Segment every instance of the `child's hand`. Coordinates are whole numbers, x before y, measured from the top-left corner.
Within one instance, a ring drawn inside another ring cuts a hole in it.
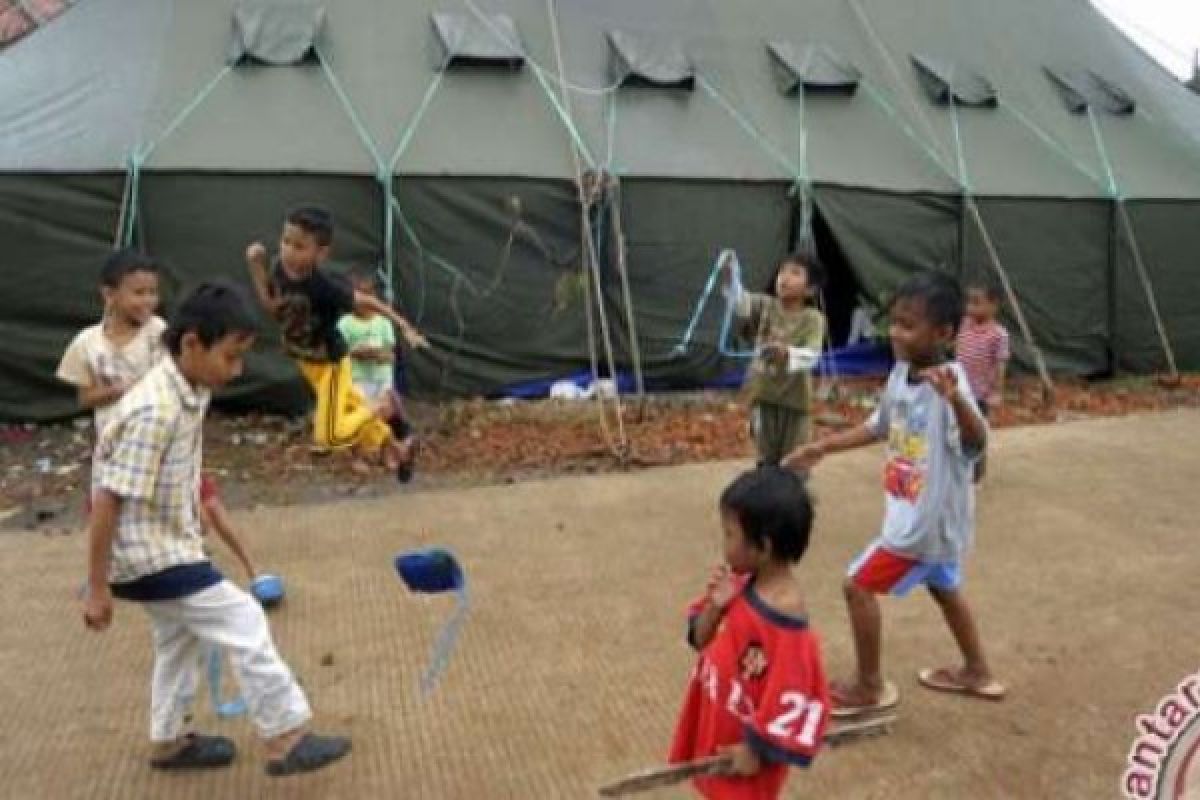
[[[734,282],[734,262],[732,257],[727,257],[723,259],[719,268],[720,279],[723,286],[732,286]]]
[[[415,349],[427,349],[430,345],[426,338],[418,331],[414,328],[408,327],[401,332],[410,348]]]
[[[811,470],[827,453],[827,448],[824,441],[816,441],[794,449],[782,459],[782,466],[796,470]]]
[[[951,400],[958,391],[958,380],[953,367],[946,365],[925,369],[918,374],[927,381],[928,381],[938,394],[947,400]]]
[[[986,401],[989,409],[998,409],[1004,406],[1004,398],[1003,394],[997,392],[989,396]]]
[[[770,343],[763,346],[761,352],[764,360],[777,366],[785,365],[788,361],[789,353],[787,346],[779,343]]]
[[[97,632],[103,632],[111,623],[113,615],[113,603],[111,591],[107,585],[96,587],[89,586],[83,604],[83,616],[86,627]]]
[[[265,246],[260,242],[254,242],[248,246],[245,252],[245,258],[251,269],[265,271],[269,265],[268,252]]]
[[[744,777],[750,777],[756,775],[760,770],[762,765],[761,760],[745,743],[720,748],[721,753],[732,756],[732,762],[729,769],[729,774]]]
[[[731,570],[727,564],[721,563],[713,567],[707,586],[706,592],[709,602],[716,607],[723,610],[728,606],[737,595],[738,587]]]

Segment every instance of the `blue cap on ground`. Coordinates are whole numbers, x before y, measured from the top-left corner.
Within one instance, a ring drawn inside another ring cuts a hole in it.
[[[251,593],[264,607],[269,608],[279,604],[284,598],[284,586],[282,578],[273,574],[259,574],[252,582],[250,586]]]
[[[394,562],[395,568],[410,591],[432,593],[461,590],[465,584],[464,574],[454,555],[446,549],[435,547],[402,553],[396,556]]]

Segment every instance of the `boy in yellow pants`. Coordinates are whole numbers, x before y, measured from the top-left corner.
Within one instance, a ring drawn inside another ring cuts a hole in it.
[[[384,316],[393,323],[413,349],[429,346],[423,336],[402,316],[376,297],[356,291],[347,279],[321,268],[330,253],[333,239],[333,221],[330,212],[316,207],[300,207],[289,212],[282,230],[278,257],[270,263],[266,247],[257,241],[247,248],[246,259],[260,303],[281,327],[284,350],[294,361],[315,395],[314,439],[318,445],[337,448],[354,446],[366,456],[382,451],[385,462],[392,471],[400,468],[405,455],[401,443],[396,441],[387,422],[395,413],[389,402],[374,408],[353,385],[346,344],[337,326],[342,315],[364,309]]]

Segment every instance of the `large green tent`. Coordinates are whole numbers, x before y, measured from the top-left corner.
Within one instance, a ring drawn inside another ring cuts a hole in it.
[[[720,249],[736,249],[751,281],[761,282],[782,253],[812,236],[842,293],[881,300],[903,275],[928,266],[966,275],[983,272],[1011,288],[1019,359],[1076,375],[1131,370],[1200,369],[1200,99],[1150,60],[1083,0],[774,0],[408,0],[268,1],[82,0],[68,12],[0,53],[0,418],[46,419],[70,413],[73,399],[52,377],[56,359],[74,331],[98,317],[97,268],[113,243],[134,242],[164,259],[177,286],[218,275],[244,280],[241,252],[251,239],[274,240],[286,207],[311,201],[333,208],[338,221],[335,266],[373,265],[388,279],[398,305],[432,335],[438,355],[411,361],[413,389],[429,395],[484,393],[589,367],[642,368],[648,380],[684,384],[708,380],[732,366],[717,346],[719,313],[705,313],[691,347],[676,347]],[[280,408],[298,401],[296,376],[268,335],[228,401]]]

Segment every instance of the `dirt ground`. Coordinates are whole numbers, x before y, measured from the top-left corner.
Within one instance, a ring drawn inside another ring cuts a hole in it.
[[[310,693],[321,727],[351,733],[355,749],[349,760],[315,776],[267,779],[245,719],[216,721],[206,698],[196,706],[198,725],[234,736],[243,753],[231,770],[189,775],[155,774],[144,763],[151,653],[147,620],[136,607],[119,604],[114,628],[102,636],[84,631],[73,596],[85,564],[82,537],[0,535],[0,796],[7,798],[532,798],[586,798],[599,783],[658,761],[666,748],[692,656],[683,643],[682,612],[719,550],[714,498],[742,462],[717,463],[245,512],[236,515],[261,562],[286,577],[290,597],[271,617],[277,642]],[[1013,687],[1010,699],[999,705],[933,695],[915,686],[915,669],[954,656],[935,606],[921,596],[885,601],[886,666],[903,691],[901,720],[892,735],[825,752],[810,771],[792,773],[789,798],[1115,798],[1135,718],[1197,667],[1195,633],[1200,610],[1195,567],[1195,480],[1200,464],[1200,410],[999,431],[991,478],[979,499],[979,535],[966,583],[998,672]],[[842,570],[879,523],[878,452],[859,452],[828,461],[813,479],[820,506],[816,539],[801,569],[832,675],[850,665],[850,641],[839,589]],[[409,596],[394,575],[390,558],[399,551],[434,542],[456,550],[469,576],[474,609],[447,673],[434,695],[424,702],[416,687],[438,625],[451,609],[450,599]],[[687,792],[666,790],[652,797],[683,798]]]
[[[347,456],[313,454],[308,419],[258,415],[209,414],[205,428],[205,468],[215,475],[231,508],[323,503],[353,497],[380,497],[421,490],[506,483],[566,475],[581,475],[747,457],[751,452],[744,404],[735,391],[652,394],[644,401],[626,397],[624,419],[629,445],[626,459],[617,458],[605,439],[594,402],[462,400],[435,405],[411,404],[412,418],[424,444],[414,482],[402,486],[380,468],[367,475],[353,474]],[[0,529],[38,530],[50,534],[78,531],[93,435],[87,418],[50,425],[0,425]],[[991,418],[995,427],[1023,426],[1157,410],[1200,407],[1200,375],[1184,375],[1178,386],[1166,386],[1147,376],[1092,383],[1059,379],[1054,407],[1044,404],[1037,382],[1024,375],[1010,381],[1005,403]],[[814,415],[820,431],[858,422],[874,407],[882,378],[843,378],[834,383],[822,380]]]

